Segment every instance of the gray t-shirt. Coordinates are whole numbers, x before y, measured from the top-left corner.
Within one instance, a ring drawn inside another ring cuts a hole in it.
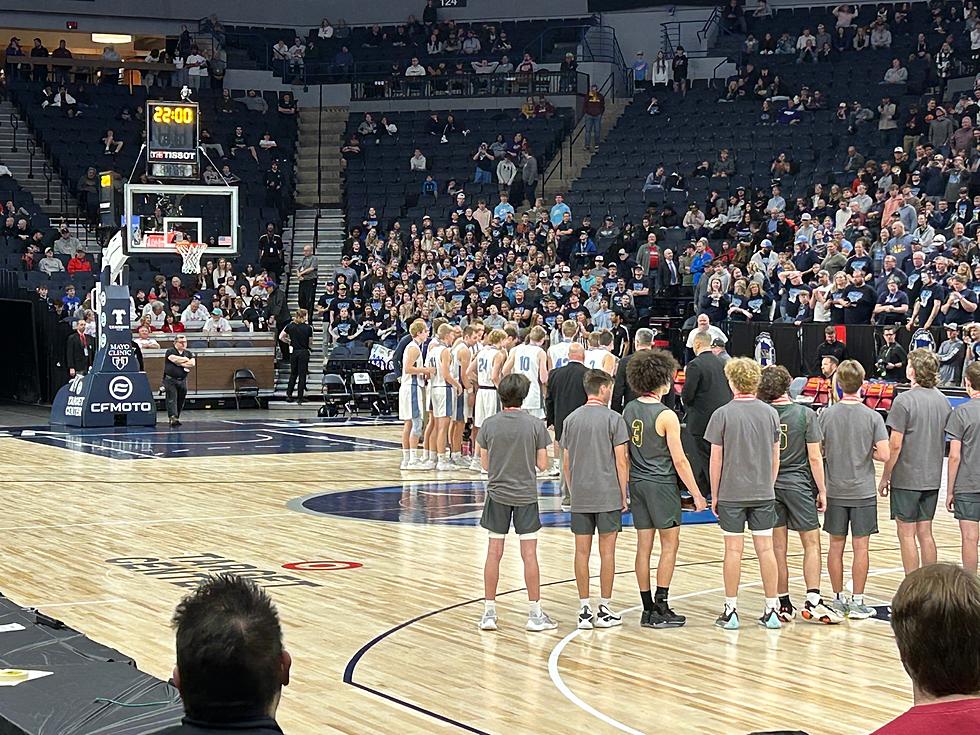
[[[299,278],[302,281],[316,280],[318,276],[318,263],[317,256],[313,255],[309,256],[304,255],[301,260],[297,270],[305,270],[311,268],[313,269]]]
[[[538,449],[547,448],[552,441],[543,421],[534,417],[522,410],[504,410],[486,419],[477,436],[477,444],[488,451],[488,493],[495,501],[503,504],[519,506],[536,502],[538,497],[536,474],[536,454]]]
[[[917,387],[897,396],[894,400],[886,422],[888,428],[903,434],[904,438],[897,462],[892,472],[891,485],[897,489],[920,491],[938,490],[941,484],[945,446],[945,427],[951,408],[947,399],[938,389]]]
[[[735,399],[716,410],[709,421],[704,436],[709,443],[722,446],[724,454],[717,500],[724,503],[743,504],[761,503],[775,499],[772,472],[772,456],[774,444],[780,440],[779,419],[776,410],[759,399]]]
[[[823,434],[814,411],[804,406],[794,403],[773,405],[776,410],[780,420],[780,464],[775,486],[783,490],[811,492],[815,489],[806,444],[822,442]]]
[[[561,446],[568,451],[571,476],[569,486],[572,513],[596,513],[616,510],[622,508],[622,499],[615,458],[615,448],[628,442],[629,436],[626,425],[621,415],[604,406],[586,404],[573,411],[565,420],[562,433]]]
[[[972,399],[961,404],[950,414],[945,430],[950,436],[961,441],[961,459],[953,490],[957,494],[980,494],[980,400]]]
[[[875,468],[873,461],[873,450],[876,443],[887,440],[888,436],[883,419],[879,414],[862,403],[842,401],[824,409],[820,414],[819,422],[824,434],[825,475],[828,500],[834,501],[839,505],[851,506],[864,505],[867,500],[876,500]]]

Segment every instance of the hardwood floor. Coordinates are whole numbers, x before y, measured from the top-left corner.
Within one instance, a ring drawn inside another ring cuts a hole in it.
[[[619,539],[614,604],[625,611],[622,628],[578,633],[573,626],[577,596],[572,578],[572,536],[567,528],[545,528],[539,542],[544,608],[561,623],[554,633],[525,633],[526,599],[517,543],[509,540],[501,573],[500,631],[482,634],[475,626],[482,611],[482,568],[486,537],[472,522],[480,508],[470,500],[475,474],[399,473],[399,453],[379,446],[370,450],[294,451],[228,454],[235,438],[179,456],[182,439],[156,436],[89,440],[133,455],[107,453],[57,440],[53,446],[15,436],[0,438],[3,552],[0,556],[0,591],[21,604],[35,605],[95,639],[132,655],[144,670],[167,679],[175,660],[169,616],[195,573],[232,566],[263,581],[278,604],[294,666],[292,683],[285,691],[278,718],[286,733],[427,733],[447,730],[504,733],[630,732],[635,733],[746,733],[754,730],[799,729],[815,735],[867,732],[910,706],[911,693],[887,624],[871,619],[827,628],[800,622],[770,632],[752,624],[763,603],[756,564],[748,556],[743,567],[742,630],[724,633],[711,625],[722,604],[721,577],[722,535],[715,524],[684,526],[672,594],[674,607],[690,619],[686,628],[660,631],[639,628],[633,565],[634,533],[627,529]],[[886,503],[879,503],[881,533],[873,539],[869,598],[886,603],[902,578],[900,558]],[[305,437],[321,434],[365,440],[398,441],[397,426],[327,427],[277,430]],[[959,537],[951,515],[940,509],[935,526],[942,560],[959,560]],[[337,495],[331,514],[295,511],[297,498]],[[356,568],[327,570],[282,569],[284,564],[327,560],[362,564]],[[791,539],[795,598],[802,600],[800,544]],[[389,487],[385,492],[346,496],[348,490]],[[374,513],[372,501],[389,509]]]

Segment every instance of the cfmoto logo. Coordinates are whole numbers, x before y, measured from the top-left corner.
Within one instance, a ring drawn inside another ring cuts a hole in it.
[[[130,397],[133,391],[133,386],[131,380],[127,377],[121,376],[117,376],[109,382],[108,390],[110,395],[115,399],[119,401],[123,401]]]

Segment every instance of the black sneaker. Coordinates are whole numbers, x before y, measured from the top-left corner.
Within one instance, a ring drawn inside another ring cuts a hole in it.
[[[656,606],[654,612],[661,620],[663,624],[654,626],[663,628],[678,627],[683,627],[686,623],[686,616],[680,615],[676,613],[664,602]]]
[[[791,601],[789,604],[781,603],[777,612],[777,616],[780,622],[787,623],[795,619],[797,611]]]
[[[641,615],[640,623],[641,627],[655,627],[651,621],[652,610],[644,610]]]

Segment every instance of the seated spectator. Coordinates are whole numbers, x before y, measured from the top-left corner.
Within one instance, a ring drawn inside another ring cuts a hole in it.
[[[67,225],[61,225],[58,230],[59,234],[58,239],[54,242],[53,247],[55,254],[72,256],[76,251],[82,247],[80,240],[71,233]]]
[[[887,49],[891,47],[892,39],[892,35],[885,22],[878,19],[872,26],[872,30],[870,36],[870,44],[872,48],[876,50]]]
[[[273,601],[253,581],[229,575],[213,576],[180,602],[173,617],[176,640],[177,663],[173,673],[174,684],[180,692],[186,715],[180,724],[163,730],[158,735],[196,735],[228,729],[262,735],[283,732],[275,720],[283,686],[288,686],[292,660],[283,645],[279,617]]]
[[[896,58],[892,60],[891,65],[884,75],[883,83],[890,84],[905,84],[908,80],[908,72],[907,68],[903,67],[900,59]]]
[[[810,62],[815,62],[817,47],[816,39],[812,34],[809,28],[804,28],[801,35],[796,39],[797,63]]]
[[[184,327],[188,330],[198,331],[202,329],[209,318],[207,311],[202,305],[199,298],[196,296],[191,299],[189,305],[181,312],[180,320]]]
[[[237,125],[230,137],[228,147],[229,153],[233,158],[243,151],[248,151],[257,164],[258,158],[255,146],[251,142],[242,125]]]
[[[228,333],[232,331],[230,323],[225,317],[221,308],[214,308],[211,312],[211,316],[204,323],[202,329],[203,333],[208,334]]]
[[[133,341],[142,349],[160,349],[160,345],[156,340],[151,337],[151,328],[147,326],[139,326],[138,335]]]
[[[864,27],[859,27],[856,32],[852,41],[852,46],[855,51],[860,51],[867,50],[870,46],[870,39],[866,30]]]
[[[298,110],[296,101],[291,92],[285,92],[279,97],[277,109],[279,115],[288,118],[297,115]]]
[[[914,707],[871,735],[915,735],[931,733],[966,733],[980,727],[980,640],[968,633],[980,626],[980,582],[975,575],[956,565],[942,563],[925,566],[909,573],[901,584],[891,603],[891,623],[902,664],[912,681]]]
[[[234,101],[243,104],[249,111],[256,112],[263,115],[268,112],[268,104],[264,97],[259,94],[256,89],[247,90],[245,97],[234,98]]]
[[[37,265],[37,269],[46,275],[50,276],[54,273],[65,271],[65,267],[61,260],[55,257],[53,247],[44,248],[44,257],[39,260]]]
[[[93,271],[92,263],[88,258],[83,248],[77,248],[74,256],[69,261],[67,267],[67,272],[72,275],[78,273],[89,273]]]
[[[427,170],[427,160],[420,149],[416,148],[413,155],[410,160],[410,170],[423,172]]]

